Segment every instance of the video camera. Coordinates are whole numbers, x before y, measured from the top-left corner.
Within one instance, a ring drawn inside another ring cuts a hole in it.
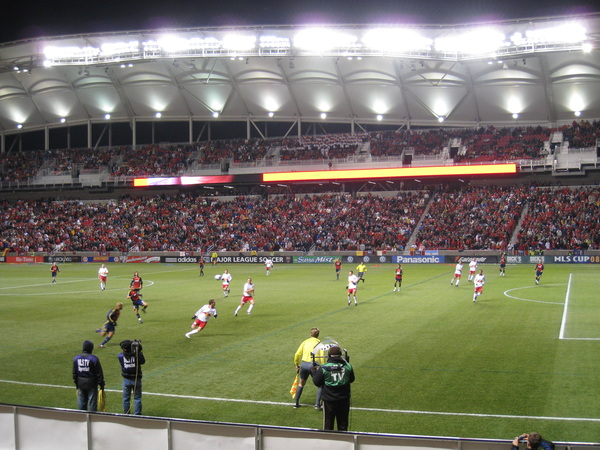
[[[346,349],[341,346],[336,340],[330,337],[327,337],[318,344],[314,348],[311,353],[312,358],[313,366],[323,365],[327,362],[329,349],[333,347],[339,347],[342,352],[342,358],[348,363],[350,358]]]
[[[131,343],[131,352],[134,353],[139,353],[141,350],[142,352],[142,345],[141,340],[132,340]]]

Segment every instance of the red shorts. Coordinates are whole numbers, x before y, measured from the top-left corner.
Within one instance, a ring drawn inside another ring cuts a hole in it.
[[[206,321],[202,321],[198,319],[196,319],[194,323],[199,329],[203,329],[205,327],[207,323]]]
[[[348,289],[348,294],[355,294],[356,290],[356,288],[351,288],[353,289]]]
[[[222,289],[224,290],[228,289],[229,285],[230,284],[222,284]]]
[[[253,297],[251,296],[243,296],[241,300],[242,303],[247,303],[252,301],[253,299]]]
[[[476,287],[475,289],[475,293],[477,293],[481,294],[483,289],[483,287]]]
[[[107,276],[101,276],[99,277],[101,282],[106,283],[107,280]]]

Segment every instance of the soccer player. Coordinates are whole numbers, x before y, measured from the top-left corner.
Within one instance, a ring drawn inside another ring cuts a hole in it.
[[[500,266],[499,270],[500,272],[500,276],[505,276],[506,258],[504,254],[502,254],[501,257],[500,262]]]
[[[55,284],[57,281],[57,274],[60,273],[60,270],[55,261],[53,263],[50,270],[51,272],[51,284]]]
[[[339,280],[342,263],[340,259],[338,258],[334,261],[334,265],[336,276],[336,280]]]
[[[128,292],[127,298],[131,300],[134,312],[137,318],[139,323],[142,325],[143,321],[140,316],[139,311],[140,306],[142,306],[142,311],[145,313],[148,306],[147,302],[143,301],[138,291],[134,289],[130,289],[129,294]]]
[[[535,284],[538,285],[541,277],[543,273],[544,268],[544,264],[540,261],[536,266],[535,271],[536,271],[535,280]]]
[[[273,266],[273,262],[271,258],[269,257],[267,258],[266,258],[264,263],[266,267],[266,276],[269,276],[270,274],[271,269]]]
[[[109,272],[108,268],[106,268],[105,264],[102,264],[98,271],[98,278],[100,281],[100,287],[103,292],[106,288],[107,276]]]
[[[104,348],[107,342],[113,337],[119,316],[121,311],[123,307],[123,303],[119,302],[118,304],[107,313],[106,318],[107,319],[102,328],[97,329],[96,332],[99,333],[102,337],[106,336],[102,342],[99,347]]]
[[[140,277],[139,272],[135,271],[132,279],[130,283],[130,289],[135,289],[138,293],[143,287],[143,279]]]
[[[232,277],[230,273],[229,274],[228,269],[225,269],[224,272],[221,277],[222,285],[222,289],[224,297],[228,297],[228,296],[230,292],[230,288],[229,288]]]
[[[477,274],[474,278],[474,291],[473,302],[476,302],[477,297],[482,294],[483,287],[485,283],[485,277],[483,273],[483,270],[480,270],[479,274]]]
[[[201,277],[205,275],[204,272],[204,267],[205,263],[203,258],[202,255],[199,259],[199,276]]]
[[[190,339],[193,334],[196,334],[205,328],[206,324],[212,315],[216,320],[217,316],[217,311],[215,307],[216,303],[214,299],[210,299],[208,303],[200,308],[191,319],[195,321],[191,324],[191,331],[185,334],[186,338]]]
[[[398,264],[397,268],[395,270],[395,274],[394,291],[398,291],[399,292],[401,288],[403,274],[403,270],[401,264]]]
[[[460,261],[456,264],[454,276],[450,283],[452,285],[455,281],[455,286],[458,287],[461,278],[463,266],[463,265]]]
[[[353,296],[354,302],[356,307],[358,304],[356,295],[357,285],[359,281],[359,277],[356,275],[354,275],[353,271],[349,271],[348,277],[347,294],[348,305],[352,304],[351,303],[351,296]]]
[[[469,263],[469,271],[468,282],[472,282],[475,276],[477,269],[477,262],[475,258],[473,258]]]
[[[250,315],[252,310],[254,306],[254,301],[253,297],[254,291],[254,285],[252,282],[252,278],[248,278],[246,283],[244,285],[243,290],[243,294],[240,303],[234,312],[234,316],[237,316],[242,307],[247,303],[250,303],[250,306],[248,308],[247,314]]]
[[[367,266],[363,263],[365,262],[361,262],[357,267],[356,269],[357,271],[357,275],[358,279],[364,283],[365,281],[364,276],[367,270]]]

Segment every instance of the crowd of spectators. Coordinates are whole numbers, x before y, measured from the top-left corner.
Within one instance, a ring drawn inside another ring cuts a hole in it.
[[[20,201],[15,203],[4,201],[0,204],[0,239],[5,245],[18,251],[130,251],[169,250],[192,251],[209,248],[239,251],[260,250],[353,250],[361,248],[390,249],[405,245],[426,205],[428,191],[406,192],[394,198],[383,198],[370,196],[356,197],[342,194],[296,197],[289,195],[265,199],[261,197],[238,197],[234,200],[224,201],[214,198],[208,199],[188,194],[135,198],[127,197],[117,201],[101,202],[59,201]]]
[[[192,193],[143,197],[127,197],[110,201],[1,201],[0,206],[0,241],[3,247],[21,252],[94,251],[201,251],[209,248],[232,251],[277,251],[404,250],[412,236],[415,247],[424,250],[507,250],[521,220],[514,250],[579,249],[600,249],[600,188],[528,188],[511,186],[466,188],[455,191],[401,191],[394,198],[374,195],[352,196],[344,193],[312,195],[273,195],[268,198],[255,196],[237,197],[232,200],[201,197]]]
[[[600,188],[566,188],[550,189],[537,188],[530,193],[529,200],[529,209],[522,222],[515,246],[517,250],[577,249],[600,248]]]
[[[418,229],[416,247],[427,249],[480,250],[506,250],[517,225],[524,207],[528,199],[528,189],[513,186],[511,187],[472,187],[453,192],[439,192],[434,198]]]
[[[178,176],[183,174],[193,161],[191,157],[194,150],[193,146],[189,145],[170,145],[166,146],[156,145],[149,145],[139,149],[127,148],[120,153],[122,160],[119,164],[115,164],[111,173],[114,176],[146,176],[150,175],[161,176]]]

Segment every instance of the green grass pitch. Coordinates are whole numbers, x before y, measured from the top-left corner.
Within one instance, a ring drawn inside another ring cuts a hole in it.
[[[51,286],[49,265],[0,265],[0,402],[76,409],[76,396],[71,377],[72,360],[86,338],[93,341],[104,368],[109,412],[121,412],[119,342],[124,339],[142,339],[145,354],[143,407],[145,415],[215,421],[313,428],[321,428],[321,414],[313,409],[315,389],[310,381],[302,396],[303,407],[294,411],[289,391],[295,374],[292,356],[313,325],[321,328],[321,338],[334,337],[348,350],[355,370],[350,430],[369,432],[510,439],[519,433],[534,430],[555,441],[600,442],[600,316],[598,267],[590,265],[547,265],[539,287],[534,284],[534,266],[508,266],[506,277],[499,277],[497,266],[484,266],[487,284],[477,303],[472,302],[473,287],[464,276],[459,287],[449,286],[454,267],[447,265],[405,265],[402,292],[393,292],[394,265],[371,265],[358,291],[359,307],[347,306],[345,287],[348,265],[343,266],[341,280],[336,281],[332,265],[277,264],[268,278],[263,265],[206,265],[204,277],[199,277],[196,265],[110,264],[107,291],[100,291],[97,273],[100,264],[63,264],[56,285]],[[139,325],[126,298],[129,281],[137,269],[145,280],[144,299],[151,305]],[[93,331],[102,324],[106,313],[119,300],[125,304],[114,339],[103,350],[97,347],[102,339]],[[211,298],[216,298],[219,317],[191,339],[185,339],[194,312]],[[256,307],[250,317],[244,311],[234,318],[243,284],[248,276],[254,279]],[[225,299],[214,276],[227,268],[233,276],[230,298]]]

